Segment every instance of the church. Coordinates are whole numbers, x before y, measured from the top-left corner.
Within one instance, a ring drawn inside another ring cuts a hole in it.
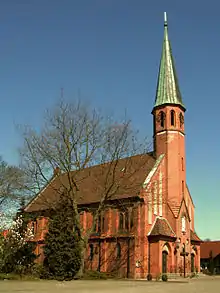
[[[135,185],[131,193],[122,192],[114,198],[114,203],[102,212],[102,218],[98,220],[94,233],[91,233],[85,256],[85,267],[89,270],[94,270],[104,272],[115,272],[122,277],[139,279],[151,274],[154,278],[162,274],[177,274],[185,277],[193,272],[200,272],[200,240],[195,231],[194,214],[195,208],[192,197],[186,182],[186,163],[184,119],[186,108],[182,99],[169,40],[167,18],[165,12],[164,17],[164,35],[154,107],[151,113],[153,117],[153,131],[154,147],[153,152],[144,155],[147,160],[146,166],[140,168],[133,181]],[[36,252],[39,256],[38,261],[43,262],[44,257],[43,253],[44,239],[48,221],[45,207],[41,203],[40,198],[50,198],[51,187],[47,186],[23,209],[27,213],[35,213],[42,210],[42,215],[36,218],[32,224],[35,231],[35,240],[37,244]],[[92,175],[87,177],[88,182],[82,183],[91,188],[85,188],[84,196],[78,204],[81,209],[80,217],[85,230],[93,220],[89,207],[97,204],[99,200],[92,185],[97,181],[100,164],[89,171]],[[142,160],[141,154],[131,158],[138,165]],[[116,203],[123,202],[123,209]],[[119,165],[122,171],[123,159]],[[51,184],[55,184],[58,174]]]

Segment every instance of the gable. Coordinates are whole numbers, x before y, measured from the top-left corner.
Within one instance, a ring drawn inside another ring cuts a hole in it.
[[[155,163],[155,159],[151,153],[138,155],[113,162],[86,168],[80,171],[73,171],[69,173],[65,173],[58,175],[26,206],[25,211],[30,212],[48,209],[58,201],[63,188],[69,189],[70,187],[68,176],[71,176],[76,183],[74,191],[78,204],[83,205],[95,203],[98,203],[103,196],[103,194],[107,195],[107,200],[114,200],[138,196],[143,185],[145,179],[152,169]],[[109,193],[107,193],[113,183],[115,185]]]
[[[191,221],[189,214],[188,207],[187,208],[186,204],[184,197],[181,202],[181,204],[179,208],[178,216],[176,217],[182,217],[183,214],[186,216],[189,222]]]
[[[176,235],[166,218],[160,217],[156,217],[154,224],[153,224],[151,229],[149,233],[148,232],[148,236],[165,236],[175,238],[176,236]]]

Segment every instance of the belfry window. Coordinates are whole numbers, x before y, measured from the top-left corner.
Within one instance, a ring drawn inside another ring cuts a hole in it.
[[[175,111],[173,110],[171,110],[170,115],[171,126],[175,126]]]
[[[164,128],[165,124],[165,114],[162,110],[159,114],[159,118],[158,116],[159,119],[158,119],[160,123],[160,126]]]

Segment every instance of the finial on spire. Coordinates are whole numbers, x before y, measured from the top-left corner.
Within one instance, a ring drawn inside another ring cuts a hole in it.
[[[164,26],[167,26],[167,14],[168,13],[164,12]]]

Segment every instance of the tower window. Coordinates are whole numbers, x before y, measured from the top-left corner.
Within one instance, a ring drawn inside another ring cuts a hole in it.
[[[184,181],[182,181],[182,194],[184,194]]]
[[[161,110],[158,116],[158,122],[160,122],[160,126],[164,128],[165,124],[165,113],[162,111]]]
[[[182,113],[183,112],[180,112],[179,117],[180,123],[180,127],[182,127],[184,123],[184,117]]]
[[[170,115],[171,122],[171,126],[175,126],[175,111],[173,110],[171,110]]]
[[[182,156],[181,163],[182,167],[182,171],[184,171],[184,161]]]

